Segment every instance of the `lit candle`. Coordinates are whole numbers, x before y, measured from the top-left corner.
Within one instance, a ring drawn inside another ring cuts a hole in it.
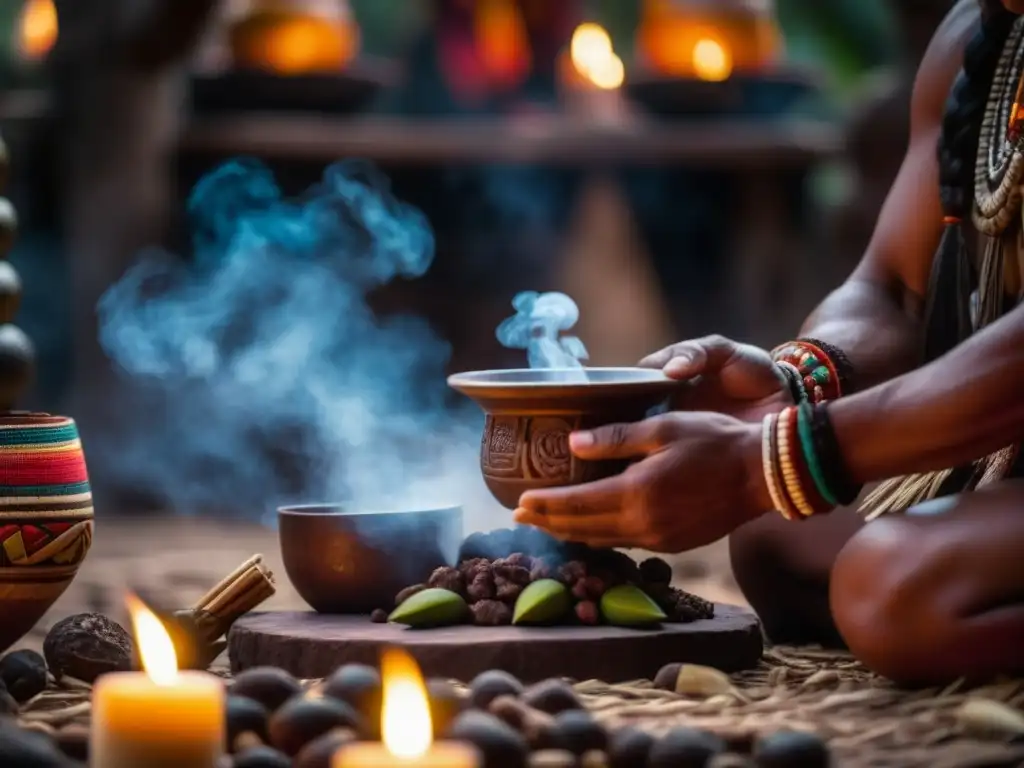
[[[391,648],[383,654],[381,665],[383,687],[382,710],[382,742],[359,742],[342,747],[333,757],[332,768],[478,768],[482,762],[478,751],[470,745],[457,742],[432,742],[432,727],[428,696],[422,676],[416,663],[406,652]]]
[[[111,673],[100,678],[94,687],[91,750],[91,765],[97,768],[212,768],[225,752],[225,688],[221,679],[206,673],[179,673],[173,641],[159,619],[136,598],[130,596],[128,602],[144,672]]]

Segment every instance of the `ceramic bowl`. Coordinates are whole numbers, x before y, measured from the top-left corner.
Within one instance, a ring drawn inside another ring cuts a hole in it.
[[[9,414],[0,416],[0,653],[27,634],[72,582],[91,545],[93,529],[92,498],[83,451],[75,422],[69,418],[44,414]]]
[[[481,467],[486,485],[497,500],[507,508],[514,509],[522,493],[528,490],[579,484],[621,472],[627,463],[619,461],[582,461],[571,453],[568,442],[569,432],[615,423],[640,421],[654,407],[665,402],[680,384],[659,371],[639,368],[587,368],[583,369],[518,369],[473,372],[453,375],[447,380],[450,386],[474,400],[486,414],[481,450]]]
[[[435,568],[452,562],[462,539],[462,510],[458,506],[413,511],[367,512],[350,510],[341,505],[284,506],[278,510],[279,534],[284,566],[289,579],[300,596],[317,612],[329,614],[364,614],[379,608],[388,609],[394,606],[394,598],[401,589],[424,580]]]

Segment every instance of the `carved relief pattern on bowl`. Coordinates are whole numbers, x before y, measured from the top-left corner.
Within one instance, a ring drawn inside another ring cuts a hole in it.
[[[542,417],[508,416],[488,416],[484,432],[482,467],[485,476],[496,478],[541,479],[554,482],[569,482],[573,481],[574,461],[569,446],[569,433],[578,427],[578,419],[546,416]]]

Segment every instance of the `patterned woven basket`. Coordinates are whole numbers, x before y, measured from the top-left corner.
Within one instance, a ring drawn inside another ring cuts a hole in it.
[[[83,451],[75,422],[69,418],[44,414],[0,414],[0,652],[14,644],[33,627],[71,583],[91,544],[93,528],[92,498]]]

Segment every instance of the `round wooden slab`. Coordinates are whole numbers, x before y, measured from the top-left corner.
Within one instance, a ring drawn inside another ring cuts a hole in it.
[[[753,667],[762,656],[763,645],[759,622],[751,612],[734,606],[718,604],[714,619],[684,624],[666,624],[658,630],[636,630],[605,626],[586,627],[578,626],[536,628],[467,626],[414,630],[390,624],[375,624],[364,616],[330,616],[310,612],[249,614],[236,621],[228,637],[231,668],[235,673],[257,666],[277,666],[300,678],[322,678],[348,662],[377,665],[383,647],[400,644],[416,658],[425,676],[467,680],[488,669],[504,669],[528,683],[555,676],[616,682],[653,677],[663,665],[673,662],[687,662],[712,666],[727,672]]]

